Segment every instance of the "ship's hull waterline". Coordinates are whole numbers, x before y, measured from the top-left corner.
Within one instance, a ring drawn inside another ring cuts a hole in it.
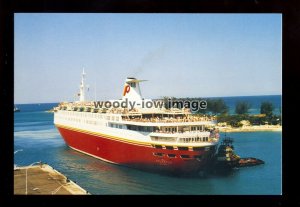
[[[198,173],[207,169],[213,159],[216,147],[212,145],[210,148],[204,147],[199,148],[195,151],[191,150],[167,149],[163,145],[161,149],[160,145],[156,146],[150,143],[137,143],[125,141],[121,139],[115,139],[109,136],[105,136],[82,130],[67,127],[59,125],[56,125],[61,135],[64,139],[68,146],[75,150],[110,163],[146,170],[164,172],[179,174],[191,174]],[[172,144],[168,145],[172,148]]]

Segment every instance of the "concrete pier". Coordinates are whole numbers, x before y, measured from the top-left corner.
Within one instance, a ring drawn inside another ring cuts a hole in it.
[[[50,166],[46,164],[39,164],[39,165],[19,167],[15,167],[14,172],[14,194],[17,195],[60,195],[85,195],[89,194],[88,192],[59,172]],[[27,176],[25,175],[27,170]]]

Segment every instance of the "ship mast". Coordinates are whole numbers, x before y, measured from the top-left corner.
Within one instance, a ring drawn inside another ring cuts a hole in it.
[[[80,100],[79,98],[80,102],[84,102],[85,100],[85,87],[86,89],[85,80],[85,75],[86,75],[84,71],[84,67],[83,69],[82,76],[80,87]]]

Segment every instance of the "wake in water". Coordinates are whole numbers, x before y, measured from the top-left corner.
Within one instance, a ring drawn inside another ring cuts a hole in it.
[[[47,139],[60,138],[60,136],[57,130],[55,128],[53,129],[44,130],[34,131],[22,131],[14,132],[14,137],[17,138],[22,138],[39,139]]]

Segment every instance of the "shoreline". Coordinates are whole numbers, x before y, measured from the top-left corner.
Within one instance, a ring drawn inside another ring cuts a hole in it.
[[[282,126],[278,125],[259,125],[257,126],[245,126],[236,128],[229,126],[231,127],[220,127],[216,126],[216,130],[217,129],[221,132],[250,132],[267,131],[276,131],[281,132],[282,130]]]

